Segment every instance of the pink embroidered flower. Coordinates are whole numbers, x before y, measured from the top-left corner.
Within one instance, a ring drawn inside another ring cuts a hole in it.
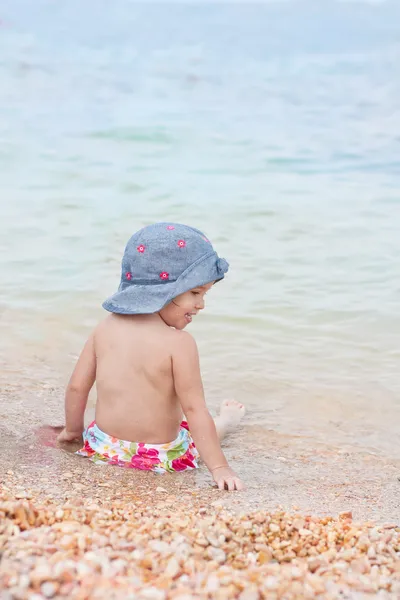
[[[176,228],[172,225],[168,225],[167,228],[167,230],[173,230]]]
[[[141,244],[141,246],[140,244],[137,248],[138,252],[143,253],[144,253],[145,249],[145,246]]]
[[[129,272],[128,271],[125,275],[125,276],[127,280],[131,280],[132,276],[133,275]]]
[[[181,248],[185,247],[186,246],[186,242],[183,240],[179,240],[177,243],[177,245]]]
[[[170,275],[166,272],[161,272],[163,273],[159,273],[161,274],[159,275],[162,280],[168,280],[169,276]]]

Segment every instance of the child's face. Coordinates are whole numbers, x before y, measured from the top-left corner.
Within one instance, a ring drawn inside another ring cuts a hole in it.
[[[193,289],[180,295],[173,299],[171,303],[159,311],[160,316],[167,325],[176,329],[183,330],[188,324],[192,322],[193,316],[197,315],[199,311],[204,309],[205,305],[205,295],[210,290],[214,283],[215,282],[210,283]]]

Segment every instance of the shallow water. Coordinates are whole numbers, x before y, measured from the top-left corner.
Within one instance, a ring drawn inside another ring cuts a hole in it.
[[[101,303],[118,285],[119,262],[125,242],[133,231],[154,220],[178,220],[203,229],[232,267],[228,278],[208,296],[208,309],[191,328],[199,342],[205,383],[213,410],[222,397],[234,396],[249,405],[247,424],[364,447],[399,458],[397,438],[400,409],[399,393],[400,165],[400,77],[400,7],[392,3],[306,3],[147,5],[121,0],[116,8],[104,2],[35,3],[34,15],[27,1],[19,0],[2,9],[0,28],[0,285],[2,388],[24,385],[28,393],[36,379],[64,382],[85,337],[102,314]]]

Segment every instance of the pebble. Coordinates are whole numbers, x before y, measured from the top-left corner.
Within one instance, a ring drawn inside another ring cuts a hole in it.
[[[41,585],[41,589],[40,587],[42,593],[45,598],[53,598],[57,592],[57,587],[54,583],[50,582],[46,582]]]
[[[23,491],[15,494],[15,498],[18,499],[31,499],[32,497],[32,495],[25,491]]]
[[[207,579],[204,588],[205,591],[209,593],[214,593],[219,589],[220,585],[220,581],[216,574],[212,573]]]
[[[311,535],[312,535],[312,531],[311,531],[308,529],[303,528],[299,530],[299,535],[305,537]]]
[[[266,578],[264,582],[264,586],[267,590],[271,591],[273,590],[277,590],[279,586],[279,581],[277,577],[273,576],[270,576]]]
[[[179,573],[181,569],[179,563],[175,557],[171,557],[168,563],[167,564],[165,571],[166,576],[172,578],[170,579],[174,579]]]
[[[50,566],[46,564],[38,564],[30,574],[30,579],[33,585],[39,585],[43,582],[51,578],[52,572]]]
[[[208,555],[211,559],[216,561],[218,563],[224,563],[226,559],[226,555],[224,551],[220,548],[217,548],[213,546],[209,546],[208,549]]]
[[[166,598],[166,592],[163,590],[158,589],[153,587],[149,588],[148,588],[141,591],[138,596],[137,595],[138,600],[165,600]]]
[[[165,496],[145,501],[132,494],[125,502],[115,498],[86,498],[81,504],[72,499],[56,505],[50,498],[41,503],[13,496],[3,490],[0,494],[0,543],[3,553],[0,568],[1,598],[17,600],[43,600],[54,598],[89,599],[196,600],[208,597],[217,600],[259,600],[263,598],[309,600],[316,598],[359,597],[369,594],[382,598],[400,597],[400,528],[394,522],[378,526],[373,523],[353,523],[350,510],[341,513],[337,519],[330,517],[320,518],[287,513],[281,508],[274,513],[260,510],[249,514],[236,515],[222,506],[187,506],[193,495],[169,496],[171,507],[165,511]],[[156,490],[162,494],[167,491],[160,487]]]
[[[256,590],[244,590],[239,596],[239,600],[259,600],[260,596],[259,592]]]
[[[344,511],[340,513],[339,514],[339,519],[342,520],[348,520],[346,519],[352,520],[353,516],[351,511]]]

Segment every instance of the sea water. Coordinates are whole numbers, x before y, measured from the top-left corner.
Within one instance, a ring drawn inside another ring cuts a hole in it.
[[[203,374],[211,408],[222,398],[232,396],[248,404],[248,422],[284,432],[361,445],[374,451],[399,455],[397,437],[400,418],[399,348],[400,330],[400,5],[392,2],[363,2],[167,3],[108,2],[91,0],[62,2],[15,0],[0,10],[0,343],[3,386],[24,385],[43,375],[38,365],[50,365],[64,382],[87,335],[103,313],[100,303],[117,288],[123,247],[132,232],[149,223],[164,220],[187,223],[203,230],[231,266],[229,276],[207,296],[207,309],[190,327],[199,344]]]

